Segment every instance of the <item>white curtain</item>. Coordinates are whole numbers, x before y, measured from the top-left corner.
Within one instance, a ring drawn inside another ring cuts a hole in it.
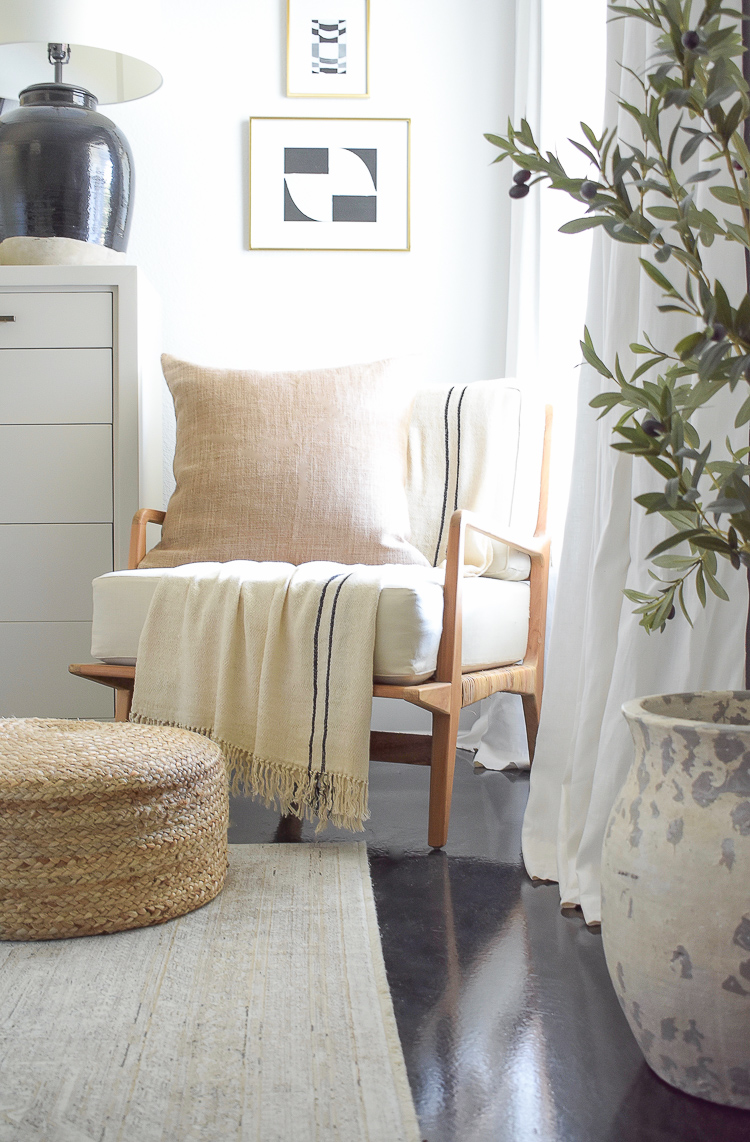
[[[612,450],[612,416],[598,422],[588,403],[596,393],[612,386],[587,366],[582,368],[578,397],[572,482],[550,642],[541,724],[523,833],[523,854],[530,876],[559,882],[562,903],[581,906],[587,923],[600,920],[599,870],[602,841],[609,810],[632,761],[632,745],[620,708],[623,702],[640,694],[743,686],[746,579],[720,560],[720,578],[732,597],[729,605],[710,596],[705,610],[692,598],[693,629],[678,615],[663,634],[646,635],[622,592],[625,587],[648,591],[654,586],[647,573],[646,552],[670,531],[659,517],[646,517],[632,497],[656,487],[647,464]],[[626,372],[634,363],[627,346],[646,330],[657,344],[672,347],[683,329],[673,316],[658,314],[659,292],[637,266],[640,248],[613,243],[596,231],[587,321],[599,355],[610,363],[619,350]],[[619,66],[618,61],[637,71],[643,69],[649,49],[643,22],[630,19],[609,24],[606,123],[618,122],[617,96],[636,102],[639,94],[630,75]],[[708,409],[698,425],[703,441],[713,438],[715,455],[721,453],[727,434],[739,444],[746,431],[733,432],[733,401],[725,400]],[[741,248],[722,244],[712,250],[723,283],[731,285],[735,299],[744,289]]]
[[[537,187],[523,200],[514,202],[511,213],[509,295],[505,376],[517,377],[532,396],[554,407],[554,428],[548,529],[553,542],[549,605],[550,618],[554,604],[557,562],[561,551],[571,467],[581,338],[585,315],[591,252],[591,234],[572,236],[558,234],[560,225],[577,215],[577,207],[564,195]],[[568,136],[578,136],[581,118],[597,131],[603,115],[607,0],[577,0],[575,19],[559,0],[515,0],[515,74],[513,124],[526,118],[543,150],[554,150],[571,171],[587,173],[586,159],[568,142]],[[475,762],[489,769],[528,768],[528,756],[520,697],[500,694],[484,701],[472,726],[460,736],[460,747],[476,750]],[[504,135],[505,123],[488,129]]]

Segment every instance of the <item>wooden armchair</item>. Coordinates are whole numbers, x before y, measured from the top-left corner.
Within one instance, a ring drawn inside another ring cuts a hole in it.
[[[414,685],[373,684],[373,696],[402,699],[428,710],[432,716],[432,735],[372,731],[369,754],[372,760],[427,765],[431,767],[430,782],[428,845],[440,849],[447,841],[460,709],[498,692],[514,692],[522,697],[530,758],[533,759],[541,705],[549,559],[549,541],[545,534],[549,472],[551,409],[546,410],[539,507],[534,537],[523,537],[506,530],[498,530],[467,510],[456,510],[450,519],[444,591],[443,625],[434,679]],[[530,560],[530,618],[526,652],[521,663],[462,674],[462,589],[466,530],[473,530],[526,554]],[[87,663],[70,665],[71,673],[113,688],[116,695],[116,720],[126,721],[129,717],[136,667],[129,666]],[[144,507],[133,518],[128,568],[136,569],[146,553],[146,529],[148,523],[162,524],[165,512]]]

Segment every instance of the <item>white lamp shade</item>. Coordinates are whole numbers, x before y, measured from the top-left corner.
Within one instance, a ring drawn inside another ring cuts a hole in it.
[[[0,0],[0,97],[16,99],[23,88],[36,83],[53,82],[52,68],[47,58],[47,43],[69,43],[72,57],[63,70],[63,82],[90,90],[102,104],[124,102],[148,95],[161,86],[162,78],[152,61],[157,51],[159,15],[157,0],[49,0]]]

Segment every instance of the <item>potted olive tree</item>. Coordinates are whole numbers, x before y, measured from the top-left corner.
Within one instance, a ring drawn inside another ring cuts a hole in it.
[[[694,420],[700,409],[726,390],[735,395],[734,426],[750,424],[750,101],[743,71],[743,13],[717,0],[636,0],[609,4],[611,18],[645,21],[656,46],[642,74],[633,74],[641,92],[637,102],[619,104],[632,120],[634,143],[624,144],[612,127],[599,135],[585,124],[575,145],[587,162],[583,177],[568,172],[554,154],[541,151],[527,122],[487,138],[499,151],[496,162],[510,160],[518,167],[509,195],[522,200],[538,181],[571,195],[583,212],[561,229],[569,234],[600,227],[610,239],[635,246],[643,270],[663,294],[659,309],[692,317],[695,329],[673,346],[657,343],[646,330],[631,347],[639,362],[627,375],[619,359],[602,361],[587,329],[581,345],[585,360],[611,384],[590,403],[615,419],[613,447],[643,460],[655,471],[654,489],[636,499],[645,512],[662,515],[670,532],[650,553],[654,586],[650,593],[627,591],[647,632],[662,630],[679,609],[689,622],[690,590],[704,606],[708,592],[728,598],[716,575],[719,558],[740,570],[750,567],[750,449],[701,439]],[[750,1108],[750,697],[748,692],[656,696],[631,702],[624,707],[636,745],[636,761],[613,809],[604,846],[602,920],[608,966],[623,1009],[651,1067],[672,1085],[714,1101]],[[707,273],[704,249],[715,243],[734,243],[746,258],[746,287],[741,297]]]

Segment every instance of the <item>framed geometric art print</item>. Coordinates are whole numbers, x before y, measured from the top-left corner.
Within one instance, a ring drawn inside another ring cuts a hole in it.
[[[409,221],[410,123],[409,119],[303,118],[251,118],[250,123],[250,248],[282,250],[379,250],[404,251],[409,249]]]
[[[369,0],[287,0],[287,95],[302,97],[365,97],[369,95]]]

